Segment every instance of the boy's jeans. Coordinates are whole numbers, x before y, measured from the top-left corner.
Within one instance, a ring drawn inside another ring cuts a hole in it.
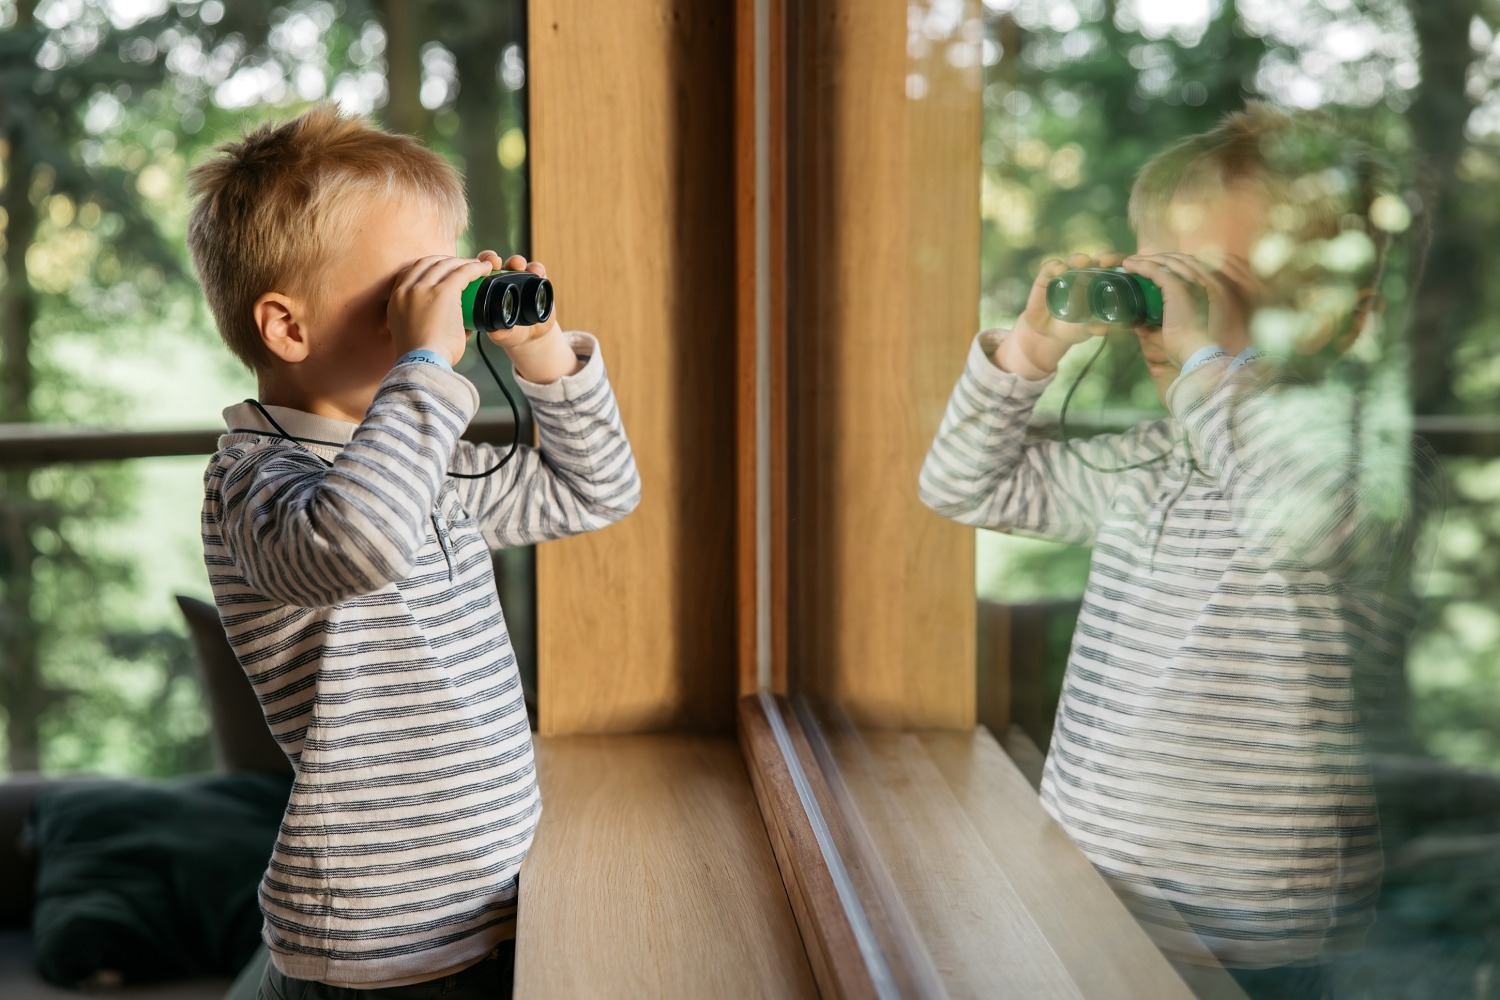
[[[456,974],[420,983],[381,989],[351,989],[285,977],[268,962],[259,984],[256,1000],[511,1000],[514,965],[514,941],[506,941],[499,946],[496,954]]]

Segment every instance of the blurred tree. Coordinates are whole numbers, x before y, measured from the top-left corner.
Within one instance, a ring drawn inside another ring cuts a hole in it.
[[[292,114],[311,101],[331,97],[355,112],[372,112],[396,130],[414,133],[458,159],[467,176],[475,219],[468,244],[508,253],[525,251],[524,22],[517,2],[352,0],[165,0],[140,15],[105,0],[0,0],[0,216],[5,270],[0,288],[0,423],[106,421],[115,411],[97,385],[55,365],[59,346],[108,331],[116,338],[174,314],[177,325],[207,331],[211,322],[189,277],[181,241],[186,212],[182,172],[206,145],[257,121]],[[100,766],[118,750],[122,723],[141,730],[126,766],[166,773],[207,759],[202,734],[185,730],[182,691],[192,689],[185,640],[131,622],[132,567],[128,559],[104,555],[99,541],[137,494],[129,466],[0,469],[0,699],[10,768]],[[529,551],[510,555],[498,568],[522,664],[532,661]],[[467,370],[491,406],[501,400],[472,357]]]
[[[1476,56],[1471,43],[1471,26],[1479,15],[1479,0],[1447,0],[1441,3],[1408,0],[1419,46],[1421,75],[1407,114],[1417,147],[1426,159],[1428,186],[1426,193],[1434,227],[1425,273],[1413,311],[1413,326],[1422,338],[1423,349],[1414,353],[1413,396],[1419,413],[1454,412],[1462,407],[1453,390],[1457,348],[1488,307],[1493,317],[1494,297],[1473,294],[1487,283],[1486,258],[1493,264],[1493,231],[1473,225],[1474,189],[1457,174],[1459,161],[1471,142],[1466,129],[1476,103],[1467,88],[1470,67]]]
[[[149,309],[150,291],[187,280],[179,246],[164,238],[140,189],[142,176],[123,162],[88,161],[83,152],[86,115],[101,97],[115,105],[163,87],[168,73],[166,43],[183,44],[189,39],[208,52],[229,36],[231,48],[265,37],[252,3],[237,4],[235,17],[221,16],[212,27],[200,15],[199,4],[168,6],[164,14],[131,24],[116,24],[102,7],[89,8],[50,27],[38,19],[38,0],[17,0],[0,41],[0,123],[5,180],[0,191],[0,219],[5,223],[4,281],[0,288],[0,422],[18,424],[67,419],[65,392],[40,395],[37,347],[45,312],[72,315],[80,329],[108,331],[111,309],[91,297],[119,282],[128,268],[144,294],[129,296],[131,305]],[[45,722],[83,692],[77,683],[62,683],[43,668],[54,645],[86,624],[105,631],[91,595],[129,583],[125,565],[81,550],[75,525],[111,520],[129,500],[128,478],[117,471],[7,468],[0,503],[0,703],[5,711],[7,757],[12,770],[38,769]],[[79,245],[107,252],[54,256],[43,262],[50,271],[75,266],[89,273],[60,283],[54,273],[40,287],[34,271],[42,232],[49,223],[54,230],[89,230]],[[118,650],[140,648],[128,627],[112,637]]]
[[[60,223],[84,206],[100,218],[111,215],[119,230],[111,242],[118,259],[162,277],[180,276],[179,255],[163,240],[142,206],[131,174],[117,165],[86,165],[78,155],[84,112],[93,94],[160,85],[163,60],[138,56],[148,48],[153,54],[164,17],[118,30],[103,16],[68,23],[61,32],[38,23],[36,0],[18,0],[13,23],[0,39],[0,126],[4,136],[5,176],[0,198],[5,223],[4,284],[0,288],[0,420],[16,424],[63,417],[38,400],[35,348],[40,308],[49,296],[37,288],[30,265],[45,211]],[[41,667],[54,631],[75,626],[79,612],[87,616],[87,605],[69,607],[69,615],[47,613],[39,598],[40,543],[48,542],[49,577],[71,574],[86,586],[122,576],[123,568],[89,559],[71,543],[70,519],[105,517],[119,499],[118,478],[98,477],[81,490],[39,490],[36,470],[7,467],[0,509],[0,689],[5,710],[8,758],[12,769],[33,770],[40,764],[40,725],[68,691],[47,681]]]

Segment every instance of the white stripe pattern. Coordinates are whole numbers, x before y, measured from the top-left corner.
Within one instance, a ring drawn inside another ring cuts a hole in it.
[[[1191,956],[1204,943],[1226,964],[1256,967],[1303,961],[1356,944],[1371,919],[1382,868],[1376,809],[1355,686],[1385,677],[1400,659],[1413,619],[1409,561],[1417,513],[1441,499],[1440,479],[1433,458],[1401,426],[1332,383],[1306,387],[1281,380],[1268,359],[1237,367],[1220,358],[1179,379],[1167,398],[1175,417],[1069,444],[1027,438],[1031,411],[1049,381],[1028,383],[990,361],[1000,334],[977,337],[920,476],[921,499],[935,512],[968,525],[1093,545],[1092,563],[1043,777],[1042,802],[1168,952]]]
[[[459,440],[479,404],[476,389],[461,376],[429,364],[400,364],[386,377],[359,426],[273,406],[271,415],[306,446],[280,439],[248,403],[224,411],[229,427],[207,469],[202,527],[206,563],[224,627],[278,741],[295,765],[297,779],[260,894],[271,958],[287,977],[374,988],[434,975],[482,956],[513,934],[518,874],[541,812],[529,728],[513,651],[498,602],[489,551],[595,530],[625,516],[639,502],[639,478],[595,340],[586,334],[570,334],[581,370],[548,386],[519,381],[531,402],[540,439],[488,479],[451,479],[446,472],[480,472],[493,466],[503,451]]]

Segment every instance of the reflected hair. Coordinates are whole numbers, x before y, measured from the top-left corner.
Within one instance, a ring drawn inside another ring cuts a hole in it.
[[[1352,228],[1369,238],[1374,254],[1356,276],[1366,284],[1378,283],[1396,227],[1380,225],[1373,210],[1380,198],[1399,198],[1397,170],[1369,144],[1359,140],[1322,111],[1283,111],[1263,102],[1249,102],[1244,110],[1228,114],[1210,131],[1184,139],[1148,161],[1138,174],[1130,195],[1128,210],[1131,227],[1139,234],[1166,219],[1176,203],[1211,200],[1230,193],[1251,192],[1266,198],[1267,226],[1300,245],[1333,239]],[[1409,218],[1410,235],[1421,239],[1420,219]],[[1399,201],[1412,216],[1409,198]]]
[[[361,211],[381,199],[404,199],[432,208],[452,223],[455,238],[467,226],[468,210],[462,179],[450,163],[412,137],[384,132],[359,116],[344,116],[333,103],[324,102],[286,123],[263,125],[215,148],[214,154],[188,172],[189,192],[193,200],[186,237],[193,265],[226,346],[253,372],[265,371],[272,357],[262,342],[253,314],[254,302],[273,290],[303,298],[316,310],[318,283]]]

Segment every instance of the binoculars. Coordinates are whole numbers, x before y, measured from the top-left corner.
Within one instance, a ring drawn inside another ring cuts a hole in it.
[[[1052,316],[1065,322],[1076,323],[1095,321],[1115,326],[1160,326],[1163,315],[1161,289],[1147,278],[1127,272],[1122,268],[1085,268],[1067,271],[1051,281],[1046,288],[1047,307]]]
[[[553,312],[555,301],[550,281],[528,271],[498,271],[480,278],[466,286],[462,293],[462,308],[466,330],[487,333],[520,325],[528,326],[547,321]]]

